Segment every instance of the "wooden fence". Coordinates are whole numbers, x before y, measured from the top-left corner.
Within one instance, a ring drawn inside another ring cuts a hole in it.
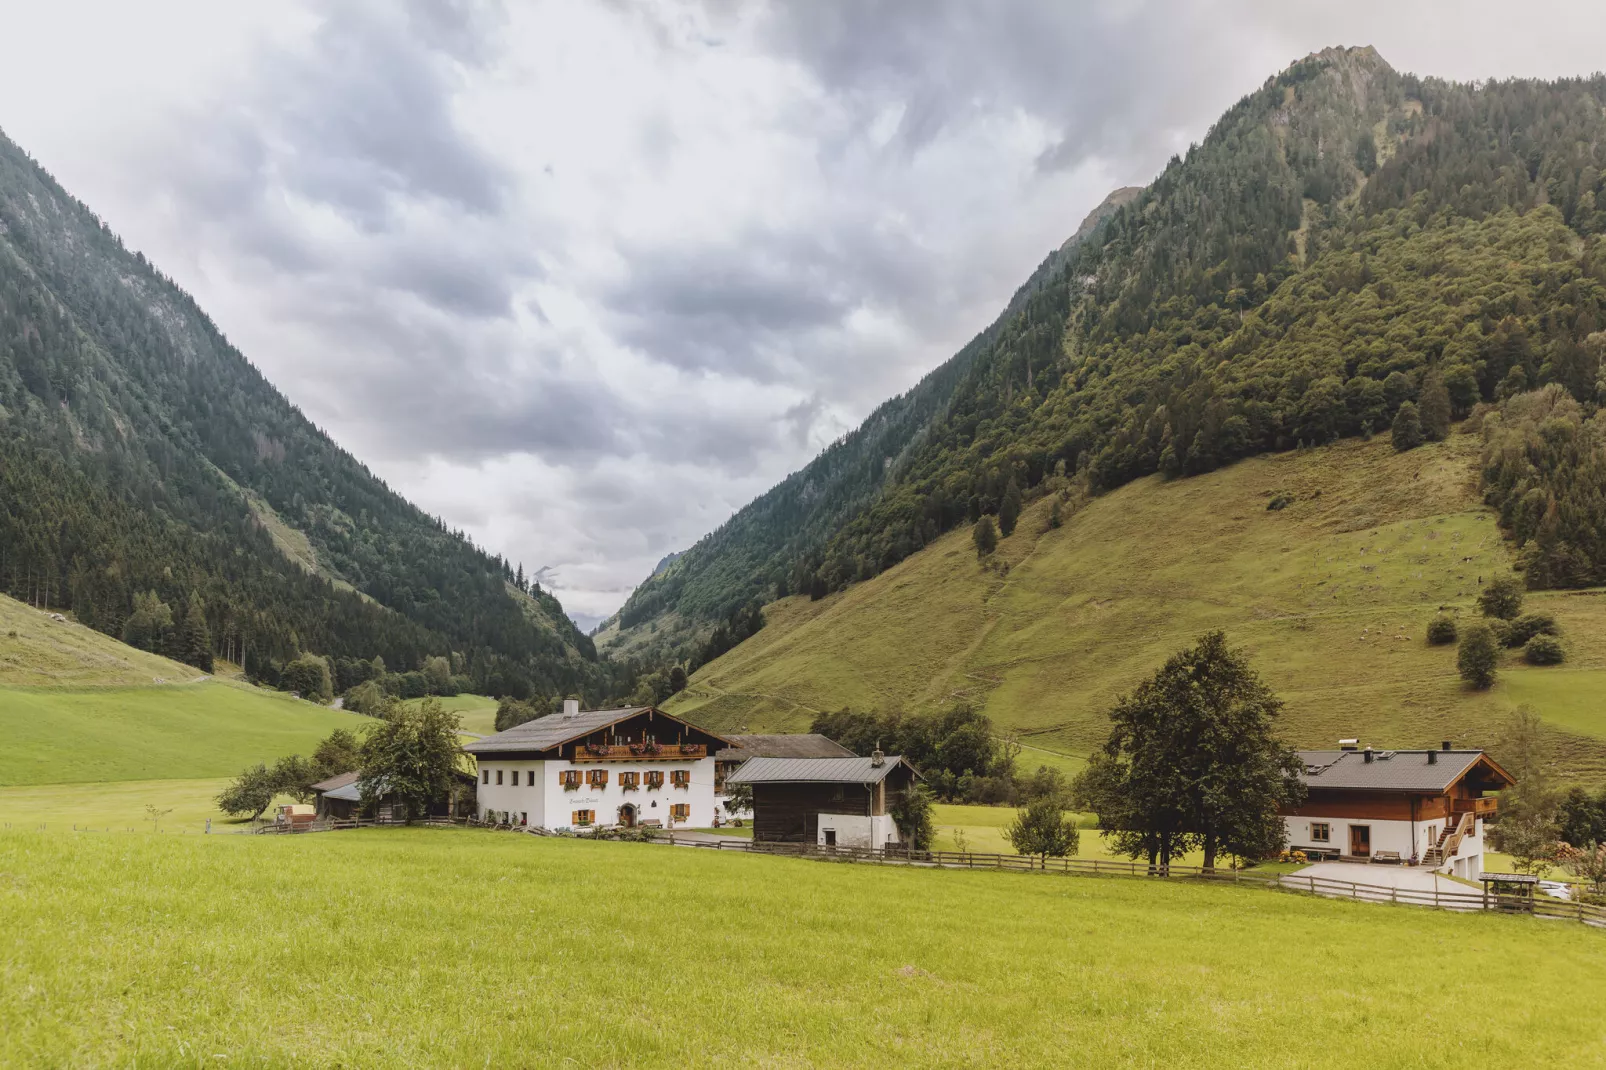
[[[1420,906],[1463,912],[1487,911],[1572,920],[1598,928],[1606,928],[1606,908],[1536,894],[1532,896],[1499,895],[1469,887],[1462,891],[1444,890],[1436,880],[1433,889],[1390,887],[1295,874],[1257,874],[1252,871],[1176,865],[1150,867],[1146,862],[914,850],[899,848],[877,849],[743,841],[686,841],[667,837],[656,842],[684,846],[830,861],[904,865],[926,868],[975,869],[1197,881],[1242,885],[1368,902]]]

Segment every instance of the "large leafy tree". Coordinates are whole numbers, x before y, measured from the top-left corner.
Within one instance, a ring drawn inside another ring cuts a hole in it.
[[[1283,807],[1295,805],[1304,798],[1300,760],[1273,732],[1282,704],[1256,674],[1243,653],[1229,648],[1224,633],[1213,631],[1179,653],[1113,707],[1111,736],[1078,781],[1078,795],[1097,815],[1119,848],[1133,857],[1147,855],[1151,864],[1162,867],[1197,844],[1203,848],[1205,867],[1213,867],[1220,852],[1256,859],[1275,852],[1284,843]]]
[[[451,795],[460,752],[458,740],[460,714],[446,710],[438,700],[431,698],[412,708],[394,700],[383,710],[377,724],[370,726],[361,748],[360,789],[365,805],[383,795],[396,795],[406,806],[408,820],[427,814],[432,802]]]

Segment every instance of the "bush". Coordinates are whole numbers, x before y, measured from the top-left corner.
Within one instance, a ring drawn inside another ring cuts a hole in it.
[[[1484,616],[1506,620],[1513,620],[1520,613],[1523,595],[1521,586],[1513,577],[1503,577],[1494,578],[1480,594],[1478,600],[1478,608]]]
[[[1469,627],[1462,638],[1458,654],[1458,670],[1462,679],[1475,688],[1481,690],[1489,688],[1495,682],[1498,659],[1498,648],[1494,634],[1487,624],[1479,622]]]
[[[1427,641],[1432,645],[1447,645],[1455,643],[1458,637],[1458,630],[1454,619],[1446,614],[1440,614],[1431,621],[1427,630]]]
[[[1537,666],[1548,666],[1562,663],[1565,659],[1564,650],[1557,639],[1549,635],[1536,635],[1525,644],[1523,654],[1524,658],[1529,664]]]
[[[1396,451],[1403,452],[1417,447],[1423,444],[1425,437],[1416,405],[1407,401],[1400,408],[1392,425],[1392,443]]]
[[[1505,629],[1502,638],[1503,645],[1513,648],[1522,647],[1536,636],[1557,636],[1557,627],[1554,619],[1550,614],[1532,613],[1523,615],[1510,623]]]
[[[1076,854],[1079,844],[1079,833],[1074,823],[1065,816],[1063,799],[1052,796],[1044,796],[1031,803],[1026,809],[1019,811],[1016,818],[1006,829],[1006,836],[1020,855],[1036,855],[1043,859]]]
[[[1283,493],[1279,493],[1271,498],[1266,507],[1268,511],[1279,511],[1285,508],[1292,503],[1293,499],[1287,494]]]

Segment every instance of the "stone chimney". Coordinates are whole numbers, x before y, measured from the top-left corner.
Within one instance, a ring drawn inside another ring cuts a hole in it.
[[[885,765],[885,756],[879,745],[878,740],[876,746],[871,755],[871,763],[873,768],[879,768]]]

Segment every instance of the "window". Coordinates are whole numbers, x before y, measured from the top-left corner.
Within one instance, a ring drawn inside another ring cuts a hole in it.
[[[510,775],[511,777],[511,786],[518,786],[519,782],[519,771],[513,770]]]
[[[535,769],[531,769],[527,771],[526,778],[526,784],[529,786],[535,786],[537,783],[537,773]]]
[[[1325,843],[1330,842],[1330,827],[1329,823],[1321,822],[1312,822],[1310,825],[1310,839],[1314,842]]]
[[[609,777],[608,771],[604,769],[596,769],[586,771],[586,783],[591,786],[601,788],[607,785]]]
[[[482,784],[489,785],[490,779],[490,770],[487,768],[482,770]]]
[[[657,789],[662,787],[664,783],[664,775],[662,771],[658,770],[646,771],[645,778],[646,786],[650,789]]]
[[[502,785],[504,781],[504,771],[499,769],[496,772],[496,781],[497,785]]]
[[[690,780],[690,770],[674,770],[672,773],[672,783],[675,788],[689,788]]]
[[[581,772],[578,770],[569,770],[560,771],[559,776],[561,786],[566,789],[577,789],[581,783]]]
[[[619,786],[622,791],[630,791],[637,790],[639,786],[639,780],[640,774],[636,772],[621,772],[619,779]]]
[[[572,813],[572,824],[575,826],[589,826],[593,824],[595,820],[595,811],[587,809],[585,810],[577,810]]]
[[[690,808],[689,804],[673,804],[671,807],[671,819],[678,821],[688,820],[690,816]]]

